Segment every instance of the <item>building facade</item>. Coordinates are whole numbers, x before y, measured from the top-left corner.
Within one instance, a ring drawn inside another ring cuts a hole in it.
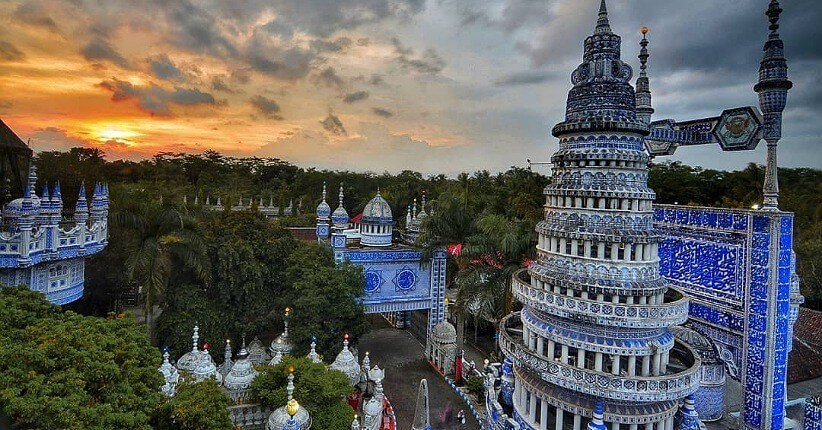
[[[415,210],[406,217],[408,221],[403,235],[395,231],[396,224],[391,207],[378,191],[374,198],[366,204],[361,215],[351,218],[343,206],[344,190],[340,187],[338,207],[332,212],[327,200],[327,190],[324,184],[321,203],[317,207],[316,236],[321,243],[329,244],[332,248],[337,262],[347,261],[363,268],[365,276],[364,297],[363,301],[367,314],[381,313],[398,327],[407,327],[412,323],[411,312],[422,313],[427,323],[424,327],[409,327],[413,330],[418,330],[420,337],[425,338],[434,327],[444,319],[445,305],[446,259],[445,250],[436,250],[431,258],[426,261],[422,250],[413,247],[413,242],[408,240],[410,232],[413,238],[419,234],[419,224],[426,215],[424,207],[419,213]]]

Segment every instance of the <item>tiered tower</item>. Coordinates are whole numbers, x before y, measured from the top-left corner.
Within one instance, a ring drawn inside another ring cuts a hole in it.
[[[644,137],[648,134],[649,100],[643,100],[645,109],[638,115],[636,95],[630,83],[632,68],[620,60],[621,38],[611,31],[606,6],[602,0],[594,34],[585,39],[583,61],[572,74],[573,88],[569,91],[565,121],[553,127],[553,135],[559,139],[559,149],[552,158],[554,169],[551,183],[546,189],[545,219],[536,225],[538,259],[529,268],[514,275],[513,294],[524,304],[521,312],[506,317],[501,324],[500,346],[513,365],[514,387],[513,400],[514,418],[523,429],[581,429],[589,425],[617,430],[673,430],[676,415],[685,398],[697,390],[699,359],[691,349],[675,340],[668,327],[685,322],[688,316],[688,300],[660,277],[656,235],[652,223],[654,193],[648,186],[648,157],[644,150]]]

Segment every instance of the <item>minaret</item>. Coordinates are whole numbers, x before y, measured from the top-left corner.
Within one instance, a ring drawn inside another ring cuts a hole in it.
[[[777,0],[771,0],[766,14],[770,22],[770,35],[764,46],[764,52],[759,71],[759,82],[753,87],[759,96],[759,102],[764,121],[763,128],[763,137],[767,144],[767,155],[765,177],[763,189],[763,210],[778,210],[777,145],[781,138],[782,120],[782,114],[785,108],[788,90],[792,88],[792,82],[788,80],[787,63],[784,53],[784,45],[778,33],[779,26],[778,22],[782,10]]]
[[[647,74],[647,61],[649,57],[647,48],[648,42],[646,36],[648,32],[648,27],[642,27],[641,31],[642,35],[642,39],[640,42],[641,48],[638,57],[640,61],[640,73],[636,83],[636,104],[637,118],[646,124],[650,124],[652,114],[655,112],[652,107],[651,92],[649,86],[649,80]]]
[[[632,68],[621,60],[621,37],[611,32],[606,5],[602,0],[594,33],[585,39],[583,60],[570,77],[573,85],[568,94],[565,119],[551,130],[559,142],[559,150],[552,155],[552,181],[544,190],[546,198],[544,219],[537,224],[537,261],[513,275],[512,293],[523,305],[522,312],[510,314],[500,322],[500,348],[512,365],[513,387],[513,417],[523,429],[559,429],[632,430],[641,429],[670,430],[680,402],[699,388],[699,360],[690,349],[676,343],[669,328],[688,319],[688,299],[665,282],[659,271],[658,236],[654,231],[652,204],[656,194],[648,187],[648,159],[644,143],[650,127],[637,108],[636,93],[631,84]]]

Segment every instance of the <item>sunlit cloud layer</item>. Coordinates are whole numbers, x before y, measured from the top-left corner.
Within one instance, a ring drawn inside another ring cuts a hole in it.
[[[582,40],[594,29],[598,0],[254,0],[231,2],[216,0],[10,0],[0,8],[0,116],[37,150],[59,150],[78,145],[100,147],[112,158],[146,158],[159,151],[196,152],[212,149],[231,155],[276,157],[307,167],[378,171],[416,170],[429,174],[524,166],[526,159],[546,160],[557,147],[549,129],[562,118],[570,73],[581,60]],[[767,32],[766,1],[694,0],[610,0],[612,29],[623,36],[623,59],[636,66],[640,26],[650,26],[650,71],[656,118],[687,119],[718,114],[723,108],[757,104],[752,89]],[[780,165],[822,167],[817,148],[822,131],[822,91],[821,4],[812,0],[783,1],[782,33],[795,86],[790,95],[780,152]],[[764,162],[764,144],[753,153],[721,153],[718,148],[682,149],[675,159],[712,168],[737,169],[749,162]]]

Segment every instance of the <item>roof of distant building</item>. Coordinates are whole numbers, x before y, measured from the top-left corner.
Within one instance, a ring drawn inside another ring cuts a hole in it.
[[[793,348],[789,355],[788,374],[788,383],[798,382],[822,376],[822,312],[805,308],[800,308],[797,320],[794,326]]]

